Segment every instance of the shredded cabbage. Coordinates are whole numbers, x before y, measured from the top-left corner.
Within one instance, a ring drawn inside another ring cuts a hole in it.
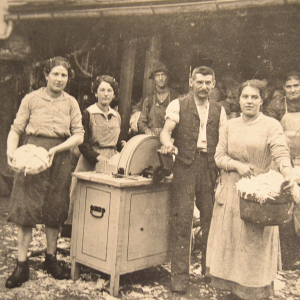
[[[254,197],[255,201],[263,203],[268,199],[273,200],[280,195],[281,188],[281,184],[284,182],[284,178],[281,173],[277,172],[271,169],[269,172],[248,178],[245,177],[236,182],[235,186],[238,192],[242,195],[249,195]],[[300,202],[300,190],[299,186],[295,183],[292,193],[295,202]]]

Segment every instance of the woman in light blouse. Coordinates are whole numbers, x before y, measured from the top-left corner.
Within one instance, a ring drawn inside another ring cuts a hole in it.
[[[58,264],[56,257],[56,250],[59,228],[67,218],[69,203],[69,190],[71,178],[70,149],[82,143],[84,132],[79,106],[75,98],[64,92],[68,80],[73,74],[68,60],[61,57],[55,57],[45,61],[44,74],[47,82],[47,86],[27,94],[22,101],[16,117],[9,133],[7,141],[7,158],[9,166],[16,170],[13,189],[11,195],[8,221],[18,224],[18,254],[17,267],[6,282],[6,288],[18,287],[29,278],[29,271],[27,254],[32,235],[32,228],[37,224],[45,224],[45,230],[47,241],[47,250],[44,266],[47,272],[57,279],[65,279],[69,277],[69,273]],[[25,133],[24,144],[32,144],[43,147],[48,151],[49,162],[46,170],[38,174],[29,175],[19,171],[13,161],[14,153],[18,146],[20,138]]]
[[[283,189],[287,193],[291,193],[294,185],[290,160],[289,150],[282,127],[278,121],[262,114],[261,109],[263,102],[265,83],[258,80],[250,80],[241,85],[239,91],[239,101],[242,113],[240,117],[229,120],[220,135],[215,157],[216,164],[221,170],[220,180],[216,191],[213,215],[208,240],[206,265],[207,269],[207,275],[211,276],[213,286],[233,292],[232,299],[265,299],[274,294],[274,283],[280,258],[279,245],[279,233],[278,226],[263,226],[243,221],[240,216],[239,198],[235,183],[241,178],[268,172],[273,159],[277,164],[287,184]]]

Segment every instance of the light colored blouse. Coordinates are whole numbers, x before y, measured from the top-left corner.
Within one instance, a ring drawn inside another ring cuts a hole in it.
[[[287,166],[291,166],[289,150],[287,145],[286,138],[281,125],[278,121],[270,117],[261,114],[256,120],[251,123],[245,123],[241,117],[236,118],[229,120],[226,127],[224,127],[220,134],[215,156],[215,160],[218,167],[227,170],[228,162],[232,159],[245,163],[253,164],[258,170],[265,170],[269,168],[273,159],[280,168]]]
[[[53,99],[46,93],[45,88],[41,88],[28,94],[23,98],[16,117],[11,128],[11,129],[21,135],[25,131],[27,135],[41,136],[46,137],[69,137],[76,134],[84,136],[84,131],[82,123],[82,117],[78,103],[75,98],[63,91],[60,97]]]
[[[91,132],[90,139],[90,144],[97,148],[106,147],[116,147],[118,140],[121,128],[121,118],[118,112],[110,107],[107,113],[103,112],[96,103],[87,108],[90,115],[90,120],[89,129],[86,129],[86,133]]]
[[[121,129],[121,118],[118,112],[113,109],[109,107],[109,111],[106,113],[101,110],[96,103],[87,108],[83,113],[83,125],[85,130],[84,139],[83,143],[79,147],[80,150],[84,157],[91,163],[97,163],[97,157],[100,153],[102,156],[104,152],[107,153],[102,149],[115,148],[117,145],[119,136]]]

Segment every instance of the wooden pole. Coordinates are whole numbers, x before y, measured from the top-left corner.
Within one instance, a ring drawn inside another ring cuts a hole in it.
[[[86,78],[80,77],[79,81],[78,94],[78,101],[81,111],[83,111],[86,107],[85,99],[87,91],[85,87],[86,85]],[[88,71],[89,65],[90,53],[88,50],[83,56],[81,62],[81,67],[86,71]],[[89,90],[88,91],[89,93]]]
[[[119,95],[119,112],[121,116],[122,122],[121,132],[120,136],[121,140],[128,140],[129,125],[131,104],[132,92],[134,72],[135,61],[137,45],[137,39],[130,39],[132,40],[125,41],[123,46],[123,50],[121,66],[120,84]]]
[[[153,91],[154,87],[154,85],[153,80],[150,80],[149,77],[150,74],[153,69],[154,62],[160,60],[162,42],[161,41],[161,35],[157,34],[152,37],[150,41],[150,45],[149,49],[146,53],[145,68],[144,74],[143,89],[143,99]]]

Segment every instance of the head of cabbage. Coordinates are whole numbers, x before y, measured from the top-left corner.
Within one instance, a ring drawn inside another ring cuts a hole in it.
[[[35,145],[31,144],[27,144],[20,147],[15,150],[14,155],[13,162],[18,169],[26,174],[37,174],[47,169],[49,165],[48,151],[44,148],[42,147],[38,147]]]

